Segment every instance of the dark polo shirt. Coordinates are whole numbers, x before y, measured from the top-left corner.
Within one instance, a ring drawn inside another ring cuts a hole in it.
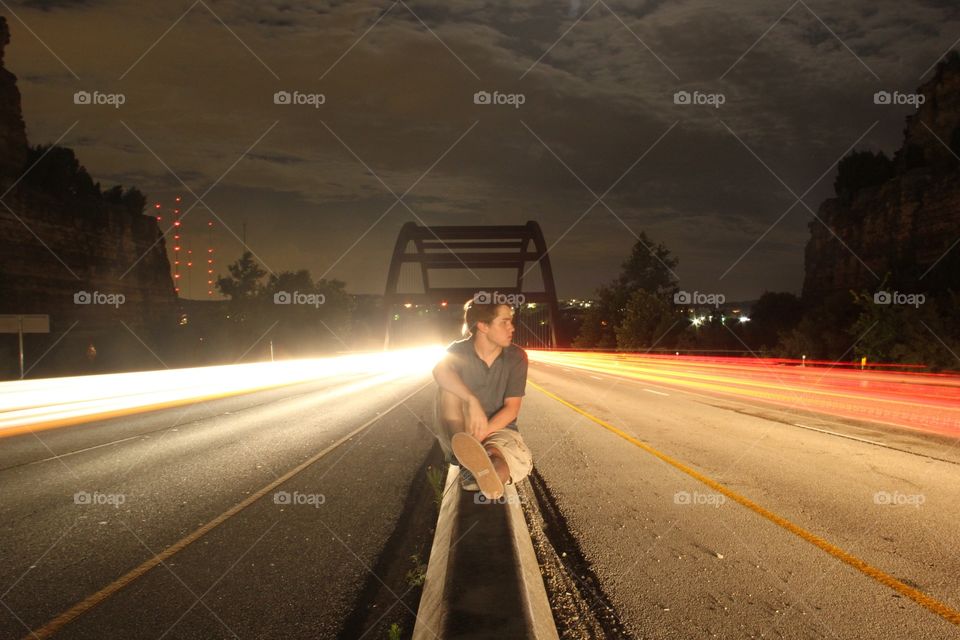
[[[490,367],[476,354],[472,337],[451,343],[447,348],[449,364],[480,402],[489,419],[504,406],[504,399],[510,397],[521,397],[525,395],[525,388],[528,366],[528,359],[524,350],[513,344],[502,350]],[[505,427],[519,432],[515,419]]]

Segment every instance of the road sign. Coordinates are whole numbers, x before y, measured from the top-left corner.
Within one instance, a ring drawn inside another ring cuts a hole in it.
[[[50,333],[49,315],[45,314],[29,314],[25,315],[7,314],[2,314],[0,317],[0,333],[14,333],[18,334],[19,347],[19,356],[20,378],[24,378],[24,358],[23,333]]]
[[[20,333],[20,319],[23,323],[22,328],[23,333],[50,333],[49,320],[49,315],[43,314],[34,314],[30,315],[0,315],[0,333]]]

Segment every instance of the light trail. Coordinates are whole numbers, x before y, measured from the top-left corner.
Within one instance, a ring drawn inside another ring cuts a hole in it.
[[[587,372],[619,376],[675,388],[754,400],[778,406],[823,413],[838,417],[876,422],[948,436],[960,436],[960,376],[953,374],[933,374],[884,370],[864,370],[826,366],[800,366],[800,360],[723,357],[672,356],[566,351],[544,351],[528,350],[529,360]]]
[[[97,420],[127,415],[312,381],[361,377],[366,378],[349,386],[354,391],[409,376],[426,375],[443,354],[443,347],[425,347],[395,351],[362,353],[321,358],[140,372],[6,382],[0,383],[0,438]]]

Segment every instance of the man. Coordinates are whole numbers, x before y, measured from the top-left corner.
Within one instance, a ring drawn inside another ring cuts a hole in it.
[[[464,328],[471,336],[448,345],[446,357],[432,370],[438,384],[437,407],[438,437],[448,461],[456,463],[470,472],[461,472],[461,483],[464,489],[483,492],[486,498],[494,500],[502,497],[505,484],[521,482],[532,470],[532,457],[520,434],[516,423],[525,389],[528,362],[525,350],[510,343],[514,332],[512,307],[505,304],[482,304],[473,299],[464,304]]]

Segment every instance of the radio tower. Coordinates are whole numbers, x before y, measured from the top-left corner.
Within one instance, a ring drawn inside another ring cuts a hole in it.
[[[172,267],[175,292],[179,295],[181,291],[181,283],[184,273],[181,269],[181,253],[185,251],[185,265],[187,280],[186,296],[190,296],[193,292],[192,285],[192,274],[195,260],[192,249],[183,240],[183,230],[181,218],[181,196],[176,196],[174,205],[171,209],[173,224],[173,263]],[[214,275],[215,254],[213,240],[214,223],[211,219],[207,222],[206,245],[206,280],[208,297],[212,297],[214,293]],[[154,206],[157,213],[156,218],[159,223],[164,218],[159,214],[163,212],[162,204],[158,201]]]
[[[175,287],[175,291],[179,296],[180,290],[180,281],[181,277],[180,268],[181,236],[181,231],[180,208],[181,196],[175,197],[175,204],[172,210],[172,214],[174,233],[173,239],[174,241],[173,251],[174,255],[173,268],[173,278]],[[164,218],[159,214],[163,211],[161,203],[157,202],[154,206],[158,214],[156,218],[159,223]],[[188,267],[192,266],[192,262],[188,262]]]
[[[180,263],[181,239],[181,225],[179,204],[181,200],[180,196],[175,197],[175,205],[173,209],[174,243],[174,278],[175,290],[179,295],[180,291],[180,280],[181,276],[179,267]]]
[[[212,239],[213,225],[214,227],[213,221],[208,221],[207,228],[207,293],[209,297],[213,297],[213,283],[214,285],[213,276],[214,254]]]

